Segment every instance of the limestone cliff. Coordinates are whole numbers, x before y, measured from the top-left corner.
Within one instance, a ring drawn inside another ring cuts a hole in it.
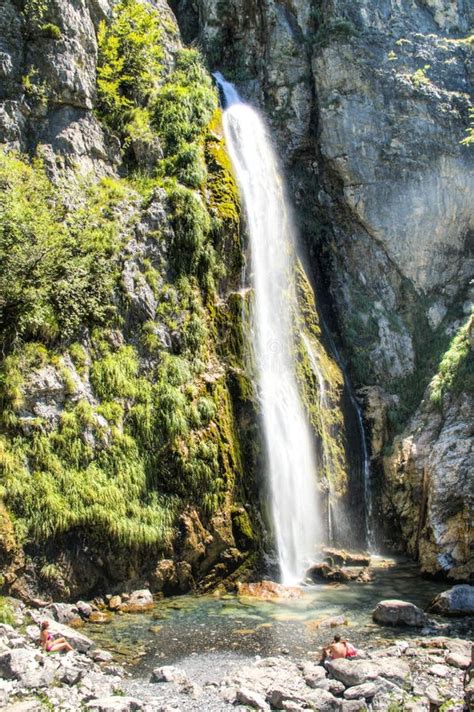
[[[196,51],[184,49],[174,17],[165,1],[148,5],[129,0],[118,2],[8,2],[0,6],[0,219],[2,274],[0,279],[1,363],[0,481],[1,587],[21,597],[91,595],[95,590],[143,583],[166,593],[209,587],[251,562],[259,548],[255,455],[247,440],[258,424],[243,372],[239,285],[241,260],[238,197],[223,146],[216,90]]]
[[[373,427],[373,490],[384,493],[377,512],[392,511],[390,522],[406,537],[408,520],[417,544],[410,539],[408,551],[419,556],[422,570],[467,578],[472,571],[467,552],[472,540],[472,507],[460,504],[461,493],[472,490],[472,451],[466,446],[472,414],[472,399],[467,381],[444,407],[443,414],[428,414],[424,394],[452,340],[472,310],[472,240],[474,216],[472,205],[472,147],[463,143],[468,127],[469,92],[472,86],[472,4],[465,2],[432,1],[270,0],[234,0],[227,2],[178,0],[172,4],[187,37],[200,39],[212,64],[237,83],[242,92],[265,110],[289,173],[303,238],[315,269],[315,278],[333,309],[328,312],[333,331],[339,335],[355,386],[364,389],[367,421]],[[441,473],[447,465],[446,442],[458,431],[462,442],[449,455],[449,476],[444,483]],[[402,439],[394,444],[398,465],[382,456],[391,450],[394,436],[405,428]],[[428,499],[420,514],[422,471],[426,471]],[[407,451],[407,445],[418,462],[415,467]]]
[[[261,481],[263,462],[257,400],[250,378],[242,315],[248,311],[248,290],[241,289],[243,255],[239,200],[222,136],[217,92],[198,52],[184,46],[173,12],[165,1],[26,0],[18,3],[7,1],[0,7],[0,256],[3,264],[0,279],[0,403],[0,527],[4,541],[0,549],[1,587],[29,599],[39,594],[67,598],[109,588],[147,584],[155,591],[169,593],[208,588],[253,568],[262,552],[265,489]],[[344,381],[340,367],[324,347],[313,294],[301,266],[298,271],[299,334],[305,334],[321,371],[317,378],[302,339],[298,340],[297,369],[308,416],[319,444],[320,486],[324,496],[344,501],[361,484],[357,475],[350,480],[342,409]],[[363,507],[350,537],[364,530]],[[318,396],[324,391],[327,409],[320,409]]]

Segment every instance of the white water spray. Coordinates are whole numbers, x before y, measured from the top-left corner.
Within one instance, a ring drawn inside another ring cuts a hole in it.
[[[227,106],[223,119],[226,142],[245,206],[250,242],[252,282],[254,301],[252,333],[268,460],[272,518],[279,559],[282,582],[286,584],[298,582],[309,564],[315,557],[321,534],[316,471],[312,439],[298,391],[295,369],[295,349],[291,311],[296,307],[295,274],[295,240],[281,174],[263,122],[256,111],[241,101],[233,86],[216,73],[216,78],[224,94]]]

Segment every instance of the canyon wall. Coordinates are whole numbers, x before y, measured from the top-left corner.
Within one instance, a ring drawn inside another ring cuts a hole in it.
[[[218,67],[253,102],[264,109],[290,179],[304,247],[313,266],[316,285],[329,304],[327,318],[363,402],[372,446],[372,474],[378,521],[387,523],[380,539],[419,558],[422,570],[462,579],[472,575],[472,412],[472,281],[473,189],[472,146],[464,142],[469,128],[469,97],[473,78],[472,32],[474,13],[470,2],[392,0],[355,2],[348,0],[234,0],[227,2],[182,0],[172,3],[186,37],[202,43],[213,69]]]

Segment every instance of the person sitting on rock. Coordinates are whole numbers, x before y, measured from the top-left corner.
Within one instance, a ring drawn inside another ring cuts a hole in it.
[[[342,658],[353,657],[356,653],[354,646],[353,646],[345,640],[341,639],[341,635],[336,634],[333,641],[330,645],[323,648],[322,653],[321,664],[323,664],[327,661]]]
[[[68,643],[64,637],[54,639],[53,634],[48,630],[49,626],[49,621],[46,620],[41,623],[40,642],[42,648],[47,652],[69,651],[73,650],[72,646]]]

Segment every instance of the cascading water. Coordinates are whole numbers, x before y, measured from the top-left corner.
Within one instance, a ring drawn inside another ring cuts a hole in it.
[[[311,434],[299,395],[295,370],[295,346],[292,325],[292,309],[296,309],[295,272],[295,241],[282,179],[273,150],[262,120],[256,111],[241,101],[233,86],[216,73],[216,79],[222,89],[227,105],[223,119],[226,143],[243,198],[248,224],[251,258],[251,277],[254,296],[252,336],[261,402],[268,463],[272,518],[282,580],[285,584],[299,581],[309,563],[314,560],[321,535],[316,468]]]

